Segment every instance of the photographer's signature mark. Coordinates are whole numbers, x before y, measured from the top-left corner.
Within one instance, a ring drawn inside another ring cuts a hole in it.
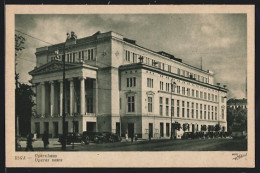
[[[234,160],[238,160],[247,156],[247,153],[243,154],[233,153],[232,156],[236,156],[232,159]]]

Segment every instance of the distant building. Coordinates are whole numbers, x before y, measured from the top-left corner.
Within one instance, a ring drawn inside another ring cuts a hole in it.
[[[227,107],[230,108],[235,109],[240,108],[247,109],[247,99],[243,98],[244,99],[229,99],[227,102]]]
[[[66,71],[66,82],[64,86],[62,82],[62,60],[64,43],[36,49],[36,68],[29,73],[32,77],[32,81],[36,95],[35,101],[36,103],[35,114],[31,120],[31,126],[32,132],[40,135],[47,130],[54,138],[62,133],[62,100],[65,96],[65,105],[66,120],[65,127],[67,132],[72,132],[74,123],[74,131],[81,133],[84,131],[107,131],[130,136],[136,134],[140,137],[144,138],[153,137],[170,137],[171,122],[178,122],[182,125],[188,123],[188,131],[193,132],[200,131],[202,126],[213,126],[217,124],[221,125],[223,131],[227,131],[226,110],[226,100],[227,90],[225,86],[215,85],[213,72],[200,69],[182,62],[182,60],[171,55],[165,52],[156,52],[143,47],[136,44],[136,41],[128,39],[119,34],[112,32],[102,33],[98,32],[91,36],[78,39],[74,37],[67,42],[65,51]],[[63,95],[62,90],[66,86],[66,94]]]

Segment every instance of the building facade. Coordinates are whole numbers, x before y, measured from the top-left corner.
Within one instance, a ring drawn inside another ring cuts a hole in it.
[[[32,83],[36,96],[35,100],[36,104],[34,114],[31,121],[31,125],[32,133],[37,133],[39,137],[44,131],[48,131],[52,137],[56,137],[62,133],[62,100],[65,96],[65,108],[66,120],[65,127],[67,132],[72,132],[74,126],[74,131],[81,133],[84,131],[108,131],[117,133],[123,136],[127,133],[129,137],[135,134],[142,138],[155,137],[170,137],[171,123],[177,122],[181,124],[188,124],[188,131],[192,132],[201,131],[201,126],[214,126],[219,123],[225,132],[227,128],[226,117],[226,99],[227,89],[218,85],[214,85],[214,73],[208,70],[206,71],[192,66],[182,62],[182,60],[171,55],[165,52],[156,52],[137,45],[136,41],[128,39],[117,33],[113,32],[102,33],[98,32],[89,37],[79,39],[72,37],[64,43],[36,49],[36,68],[29,73],[32,77]],[[65,60],[66,82],[64,86],[62,82],[63,76],[61,59],[65,54]],[[66,91],[63,97],[63,86]],[[73,32],[70,36],[74,36]]]

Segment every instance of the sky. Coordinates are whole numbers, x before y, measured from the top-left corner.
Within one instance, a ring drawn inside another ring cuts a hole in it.
[[[26,40],[24,45],[25,49],[18,54],[16,70],[20,75],[19,81],[26,84],[32,77],[28,74],[36,65],[36,55],[35,57],[36,48],[49,45],[46,42],[53,44],[64,42],[66,39],[66,33],[72,31],[80,38],[86,37],[92,35],[98,31],[104,32],[113,31],[118,33],[130,39],[136,40],[138,45],[145,47],[154,51],[164,51],[174,55],[175,57],[180,58],[186,63],[200,68],[201,62],[200,60],[202,56],[202,68],[205,70],[212,70],[215,74],[215,83],[219,82],[222,85],[226,84],[229,90],[228,94],[228,98],[245,98],[247,54],[247,18],[246,14],[123,14],[86,14],[74,15],[70,14],[66,15],[51,15],[43,14],[39,15],[25,14],[20,14],[15,16],[15,26],[16,34],[24,36]],[[22,33],[35,37],[33,38],[23,34]]]

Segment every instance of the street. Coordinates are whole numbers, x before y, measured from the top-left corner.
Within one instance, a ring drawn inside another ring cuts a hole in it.
[[[91,143],[87,145],[76,143],[74,145],[74,150],[71,144],[67,146],[67,151],[247,151],[247,139],[239,139],[219,138],[215,139],[199,139],[177,140],[171,140],[167,139],[159,140],[151,140],[153,141],[144,140],[134,141],[132,144],[130,141],[126,141],[111,143],[103,143],[101,144]],[[58,139],[50,139],[50,144],[47,149],[43,149],[43,142],[39,139],[33,143],[34,151],[61,151],[61,146],[59,142],[58,144]],[[21,141],[21,147],[18,151],[24,151],[26,146],[26,141]]]

